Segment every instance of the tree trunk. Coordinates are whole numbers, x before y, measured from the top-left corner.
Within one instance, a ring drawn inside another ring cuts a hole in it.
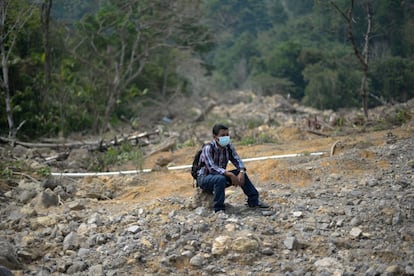
[[[115,87],[111,87],[113,88],[110,88],[110,92],[109,98],[106,105],[103,119],[102,124],[99,128],[99,134],[103,134],[108,128],[109,127],[109,123],[112,113],[115,109],[116,104],[119,98],[119,88]]]
[[[362,107],[364,111],[365,118],[368,119],[368,83],[369,61],[369,41],[371,33],[372,27],[372,14],[371,1],[367,0],[365,4],[366,5],[367,19],[367,30],[364,36],[365,40],[364,46],[362,52],[358,48],[353,29],[352,25],[354,20],[353,17],[354,0],[350,0],[350,7],[346,15],[332,0],[331,3],[339,13],[343,16],[347,23],[348,27],[348,38],[350,39],[355,55],[362,67],[363,75],[361,82],[360,93],[362,101]]]
[[[372,10],[370,1],[367,1],[366,5],[367,19],[367,30],[364,37],[365,41],[363,50],[362,54],[363,60],[362,64],[363,68],[363,77],[361,83],[362,104],[364,112],[366,118],[368,118],[368,84],[369,62],[369,41],[371,33],[372,25]]]
[[[16,129],[14,123],[13,114],[11,106],[11,99],[9,83],[8,68],[8,56],[6,52],[5,45],[5,24],[7,8],[7,4],[4,0],[0,0],[0,49],[2,72],[1,89],[5,100],[6,114],[9,127],[9,138],[14,139],[16,135]]]
[[[367,78],[368,73],[367,71],[365,72],[364,70],[364,74],[361,81],[361,89],[360,87],[362,101],[362,105],[365,117],[368,118],[368,80],[368,76]]]
[[[5,102],[7,119],[9,127],[9,138],[10,138],[14,139],[16,135],[16,130],[15,128],[13,114],[11,106],[11,98],[9,84],[8,73],[8,69],[7,58],[5,54],[5,48],[3,43],[1,43],[0,49],[1,53],[2,63],[2,79],[3,77],[2,88],[5,99]]]
[[[52,6],[52,0],[44,0],[41,5],[41,20],[43,32],[43,45],[45,57],[44,64],[44,74],[45,88],[44,92],[47,96],[49,88],[51,79],[51,71],[50,48],[49,44],[50,38],[50,33],[49,29],[50,21],[50,14]],[[44,100],[46,95],[42,95],[42,100]]]
[[[101,127],[100,126],[99,131],[100,135],[108,129],[109,123],[112,113],[115,109],[117,103],[123,91],[134,79],[140,75],[146,63],[146,54],[141,59],[137,59],[135,54],[138,48],[135,48],[133,53],[129,61],[129,64],[138,63],[140,64],[138,69],[130,76],[127,74],[121,75],[122,66],[119,65],[124,64],[124,59],[122,54],[121,57],[121,62],[115,64],[115,68],[113,80],[110,86],[109,94]],[[122,78],[122,83],[120,82]]]

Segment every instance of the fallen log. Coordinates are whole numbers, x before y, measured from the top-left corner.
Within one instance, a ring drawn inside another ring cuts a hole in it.
[[[13,142],[17,145],[19,145],[30,148],[50,148],[54,149],[67,148],[71,149],[74,148],[78,148],[83,146],[92,145],[96,144],[97,142],[86,141],[80,142],[75,142],[59,143],[55,144],[51,143],[34,143],[18,141],[13,141],[13,139],[11,139],[4,137],[0,137],[0,141],[7,143],[9,143]]]
[[[65,152],[59,153],[55,155],[48,157],[44,158],[44,159],[46,163],[50,163],[56,161],[62,161],[67,159],[70,153],[71,152],[67,151]]]
[[[40,143],[32,143],[28,142],[16,141],[12,139],[0,136],[0,141],[7,143],[12,143],[13,141],[15,145],[19,145],[30,148],[40,148],[63,149],[74,149],[83,147],[87,147],[90,151],[99,150],[105,150],[111,146],[116,146],[121,144],[127,141],[129,142],[134,141],[142,146],[150,145],[150,141],[144,141],[143,138],[147,138],[152,135],[159,134],[159,130],[151,132],[145,132],[124,137],[117,137],[107,142],[102,141],[104,140],[96,141],[80,141],[74,142]]]
[[[31,180],[36,183],[40,183],[40,181],[27,174],[19,172],[13,172],[15,171],[11,172],[14,174],[12,175],[16,175],[25,177]]]
[[[329,137],[329,135],[319,132],[311,130],[307,130],[307,132],[313,134],[324,137]]]

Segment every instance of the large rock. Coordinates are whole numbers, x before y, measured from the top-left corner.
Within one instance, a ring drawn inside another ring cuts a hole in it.
[[[15,247],[10,243],[9,242],[4,240],[0,240],[0,266],[3,266],[9,269],[14,270],[22,269],[23,267],[17,256]]]
[[[314,264],[317,271],[319,272],[332,273],[329,275],[342,275],[343,273],[343,266],[337,259],[329,257],[326,257],[315,262],[315,264]]]
[[[230,236],[226,236],[222,235],[224,236],[218,236],[218,237],[214,239],[212,247],[212,251],[211,251],[213,255],[221,255],[226,254],[231,245],[232,238]]]
[[[68,166],[69,168],[73,170],[84,169],[88,168],[90,156],[89,151],[86,149],[73,149],[70,153],[67,160]]]
[[[45,228],[50,227],[56,224],[57,223],[57,219],[53,216],[49,215],[51,216],[40,216],[33,219],[32,220],[31,225],[32,229],[37,230],[35,229],[41,228]]]
[[[190,207],[194,209],[199,207],[203,207],[211,209],[213,208],[213,203],[214,205],[213,199],[214,195],[211,193],[203,191],[202,189],[197,187],[194,192],[193,195],[191,205]]]
[[[51,190],[50,189],[46,189],[46,190],[40,193],[32,202],[35,206],[48,208],[52,206],[57,206],[59,202],[58,196]]]
[[[54,190],[60,183],[59,179],[54,177],[50,177],[48,178],[42,182],[42,185],[44,189],[48,189],[48,188],[52,190]]]
[[[74,232],[70,232],[65,238],[63,242],[63,250],[75,250],[79,248],[80,244],[79,245],[79,240],[78,235]]]
[[[297,250],[302,248],[304,246],[294,237],[287,237],[284,241],[284,245],[285,245],[287,249],[292,250]]]
[[[237,237],[231,244],[231,249],[234,251],[242,253],[253,252],[258,250],[259,248],[259,242],[251,235],[244,235],[241,237]]]
[[[32,190],[24,190],[17,196],[18,201],[19,201],[24,204],[25,204],[31,201],[37,194],[37,192]]]
[[[19,158],[19,159],[23,159],[27,158],[27,157],[29,153],[29,149],[25,147],[20,145],[16,145],[13,149],[12,152],[13,156]]]

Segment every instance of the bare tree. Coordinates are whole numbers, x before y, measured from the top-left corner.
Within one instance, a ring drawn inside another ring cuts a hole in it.
[[[0,79],[1,94],[4,99],[5,103],[7,120],[9,128],[9,138],[15,139],[18,129],[22,126],[22,122],[17,128],[15,125],[11,101],[11,95],[9,79],[9,59],[15,45],[18,33],[33,14],[34,10],[34,4],[27,5],[23,5],[15,0],[0,0],[0,52],[2,72]],[[12,9],[19,9],[14,18],[8,18],[8,11]]]
[[[369,42],[371,34],[372,28],[372,4],[370,0],[366,0],[364,4],[367,16],[367,27],[366,31],[364,35],[364,43],[361,51],[358,46],[356,41],[355,36],[353,29],[353,25],[355,21],[353,17],[354,4],[354,0],[350,0],[350,4],[349,8],[347,12],[345,12],[339,8],[337,4],[333,1],[330,2],[335,8],[342,16],[346,20],[348,29],[348,37],[353,47],[354,53],[362,67],[363,72],[363,76],[361,82],[360,93],[362,100],[362,105],[364,112],[365,117],[368,118],[368,82],[369,60]]]
[[[7,12],[8,4],[6,0],[0,0],[0,49],[2,72],[1,85],[2,95],[5,100],[6,114],[9,127],[9,138],[14,138],[16,133],[11,105],[11,101],[9,81],[8,64],[8,60],[10,52],[6,52],[6,48],[5,43],[7,38],[7,34],[5,28],[5,24]],[[15,40],[16,39],[12,40],[12,45]]]
[[[47,94],[51,79],[51,71],[50,48],[50,32],[49,28],[50,26],[50,15],[53,1],[51,0],[44,0],[41,4],[41,20],[43,35],[43,45],[45,58],[44,63],[44,70],[45,78],[44,76],[45,84],[45,94]],[[42,100],[44,100],[44,97],[42,97]]]

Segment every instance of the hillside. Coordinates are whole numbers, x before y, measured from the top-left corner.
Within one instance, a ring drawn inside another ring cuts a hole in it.
[[[192,180],[188,170],[170,170],[155,166],[162,159],[170,161],[168,166],[189,165],[198,146],[182,146],[169,151],[155,153],[144,159],[143,168],[153,168],[153,172],[128,175],[77,178],[71,177],[52,177],[45,179],[30,179],[23,176],[10,186],[2,180],[0,224],[0,264],[9,268],[17,275],[186,275],[414,275],[414,215],[414,128],[412,119],[399,126],[386,125],[385,114],[394,114],[396,107],[384,107],[372,112],[372,118],[384,117],[383,122],[374,118],[369,127],[355,124],[353,110],[343,113],[311,111],[277,97],[249,99],[242,92],[236,101],[217,104],[202,123],[196,124],[185,121],[189,109],[177,108],[174,121],[165,127],[164,138],[174,136],[181,145],[192,139],[201,141],[209,139],[211,121],[224,120],[234,126],[232,135],[240,156],[244,158],[300,153],[302,157],[274,159],[246,162],[249,174],[261,194],[261,198],[272,207],[267,211],[250,209],[244,206],[245,200],[241,190],[231,187],[227,192],[228,211],[216,216],[209,207],[208,197],[199,194],[192,186]],[[112,165],[111,170],[131,170],[137,167],[131,163]],[[332,126],[328,120],[334,116],[341,117],[347,123],[342,126]],[[249,145],[243,142],[243,137],[262,138],[262,143]],[[320,127],[313,128],[307,124],[317,116]],[[412,102],[403,106],[413,114]],[[51,171],[61,171],[65,160]],[[224,106],[228,107],[226,117],[220,117]],[[260,121],[264,122],[248,128],[247,123]],[[325,152],[320,156],[311,156],[311,152]]]

